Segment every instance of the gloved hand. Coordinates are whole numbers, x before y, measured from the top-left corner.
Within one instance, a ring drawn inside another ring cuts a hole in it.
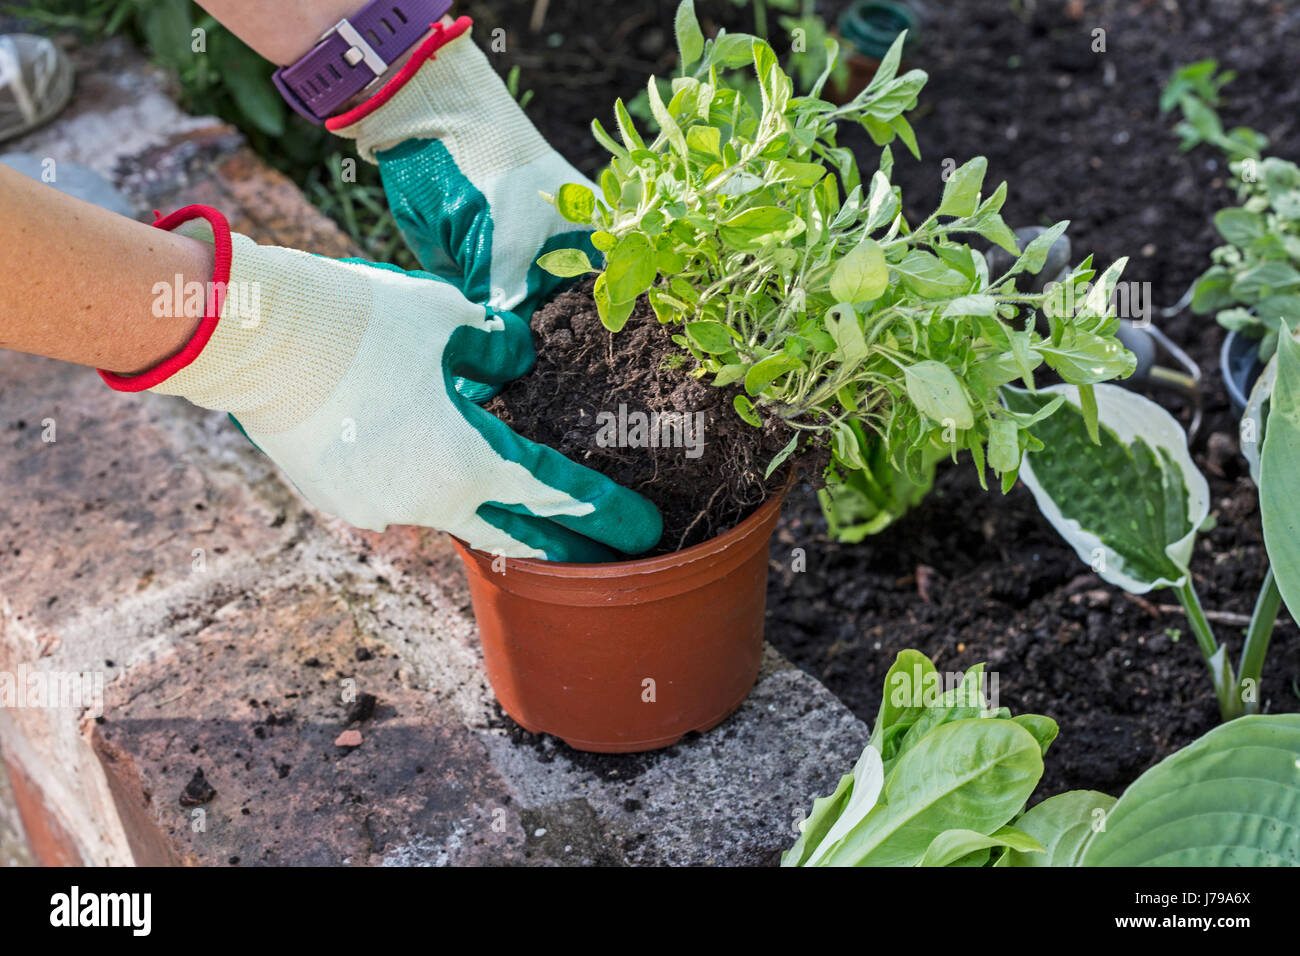
[[[326,128],[355,141],[361,158],[378,164],[391,210],[422,267],[456,284],[470,300],[513,312],[525,319],[566,280],[557,279],[535,265],[538,256],[552,249],[578,247],[600,261],[586,237],[588,230],[565,220],[539,193],[553,194],[566,182],[596,188],[549,145],[523,113],[470,35],[471,19],[462,16],[450,26],[439,24],[403,67],[379,92],[356,108],[326,121]]]
[[[601,561],[650,549],[661,533],[660,515],[649,501],[546,447],[521,438],[500,421],[456,392],[451,380],[458,375],[497,384],[526,373],[534,359],[529,329],[519,317],[468,301],[454,286],[428,275],[352,260],[335,261],[287,248],[261,246],[229,229],[223,216],[211,207],[189,206],[156,223],[215,243],[215,289],[225,289],[184,351],[143,375],[128,377],[100,372],[112,388],[180,395],[201,406],[232,412],[253,442],[273,459],[313,504],[362,528],[381,530],[393,523],[430,526],[452,533],[478,549],[502,555],[568,561]]]

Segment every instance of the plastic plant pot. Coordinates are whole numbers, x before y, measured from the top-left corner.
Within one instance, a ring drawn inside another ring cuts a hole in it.
[[[866,87],[874,76],[882,58],[903,30],[909,33],[904,45],[904,56],[913,51],[919,35],[920,19],[916,11],[907,4],[896,0],[857,0],[844,10],[837,22],[838,33],[853,47],[848,59],[849,77],[839,95],[845,101],[853,98]]]
[[[668,555],[608,564],[581,564],[498,558],[455,541],[466,568],[489,680],[503,709],[527,731],[555,735],[577,750],[616,753],[653,750],[674,744],[690,731],[704,732],[721,722],[741,704],[756,682],[762,655],[769,542],[786,494],[776,494],[736,527],[704,543]]]
[[[1220,353],[1220,366],[1225,385],[1233,408],[1238,415],[1244,413],[1251,392],[1262,371],[1263,367],[1259,360],[1259,341],[1230,330],[1224,340]]]

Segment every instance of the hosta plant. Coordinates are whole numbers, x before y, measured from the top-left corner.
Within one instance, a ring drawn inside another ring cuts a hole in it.
[[[794,845],[782,856],[783,866],[1161,866],[1300,865],[1300,715],[1247,716],[1219,727],[1143,773],[1118,799],[1097,791],[1077,790],[1051,797],[1026,810],[1026,801],[1041,779],[1044,758],[1058,730],[1053,720],[1033,714],[1011,718],[1005,708],[991,709],[983,699],[981,666],[968,671],[956,686],[945,690],[933,663],[918,651],[901,651],[886,678],[882,704],[868,744],[851,772],[843,776],[832,794],[815,800]]]
[[[1063,398],[1067,404],[1043,425],[1044,450],[1027,456],[1020,472],[1044,515],[1101,578],[1136,595],[1168,587],[1178,596],[1211,676],[1222,717],[1226,720],[1261,710],[1261,684],[1269,645],[1283,598],[1292,609],[1300,604],[1300,348],[1288,334],[1256,388],[1241,433],[1259,493],[1269,563],[1235,668],[1205,613],[1189,567],[1197,535],[1209,516],[1209,486],[1190,456],[1180,424],[1158,404],[1125,389],[1107,385],[1097,387],[1100,444],[1090,442],[1076,392],[1070,388],[1045,389],[1034,395],[1008,387],[1003,391],[1008,406],[1027,414]]]
[[[927,77],[919,70],[898,74],[903,37],[885,57],[871,85],[841,107],[819,98],[839,47],[827,43],[828,66],[807,96],[796,96],[769,43],[738,33],[704,39],[688,0],[676,17],[682,71],[665,99],[653,77],[646,89],[659,132],[641,132],[620,100],[615,105],[616,136],[594,121],[593,133],[612,155],[595,195],[580,185],[566,185],[552,198],[563,216],[594,228],[592,243],[605,257],[598,265],[577,249],[554,250],[541,258],[541,266],[563,277],[596,272],[594,295],[604,325],[617,333],[643,294],[692,361],[683,367],[714,386],[733,388],[735,413],[756,427],[774,417],[795,433],[773,468],[804,439],[828,439],[838,473],[864,471],[878,441],[890,466],[922,485],[934,457],[970,450],[983,480],[985,463],[1010,487],[1025,449],[1039,447],[1032,430],[1041,417],[1007,409],[998,400],[998,387],[1016,379],[1032,388],[1036,371],[1047,367],[1088,394],[1096,383],[1130,373],[1134,361],[1113,336],[1118,325],[1109,300],[1124,263],[1119,262],[1097,277],[1088,259],[1046,294],[1022,294],[1015,281],[1042,268],[1049,246],[1068,224],[1061,222],[1022,251],[1000,215],[1007,187],[985,188],[986,160],[975,157],[950,173],[938,208],[917,223],[905,218],[888,143],[898,138],[915,154],[915,139],[906,117]],[[836,142],[841,124],[861,125],[882,148],[877,166],[863,177],[852,152]],[[1014,252],[1015,262],[1004,274],[990,275],[983,255],[970,243],[988,240]],[[760,87],[760,106],[752,106],[727,77],[746,69]],[[1033,317],[1040,308],[1047,317],[1047,332],[1040,335]]]
[[[1236,188],[1240,205],[1221,209],[1214,217],[1215,227],[1226,242],[1211,252],[1212,265],[1195,281],[1191,306],[1199,314],[1215,313],[1220,325],[1259,340],[1260,360],[1267,361],[1275,351],[1280,328],[1295,328],[1300,319],[1300,166],[1278,157],[1262,157],[1261,152],[1269,140],[1263,135],[1243,127],[1225,133],[1214,107],[1218,90],[1232,75],[1215,75],[1215,61],[1203,61],[1175,72],[1161,105],[1178,105],[1185,119],[1178,126],[1184,150],[1205,142],[1224,150]]]

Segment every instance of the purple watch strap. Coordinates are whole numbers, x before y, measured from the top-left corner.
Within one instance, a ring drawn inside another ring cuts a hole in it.
[[[276,87],[296,112],[318,125],[372,82],[426,33],[452,7],[452,0],[372,0],[358,14],[335,25],[310,52],[293,64],[276,70],[273,77]]]

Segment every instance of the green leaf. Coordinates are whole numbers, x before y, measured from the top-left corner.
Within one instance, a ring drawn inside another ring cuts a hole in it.
[[[906,286],[919,297],[940,299],[962,294],[971,284],[971,280],[956,270],[949,267],[933,254],[920,249],[911,251],[899,262],[893,266]]]
[[[721,157],[721,132],[717,127],[697,125],[689,128],[685,135],[687,147],[692,150],[700,152],[712,157]]]
[[[608,256],[604,274],[610,299],[614,303],[632,302],[651,285],[656,276],[655,250],[649,238],[643,234],[634,232],[624,236]]]
[[[718,321],[701,321],[687,322],[684,327],[685,333],[692,343],[705,352],[712,354],[723,354],[736,348],[737,340],[727,326]]]
[[[1103,793],[1089,790],[1076,790],[1047,798],[1015,820],[1015,826],[1036,840],[1046,852],[1026,853],[1012,849],[999,860],[999,866],[1058,867],[1077,866],[1080,852],[1097,828],[1104,826],[1106,815],[1116,803],[1116,799]]]
[[[866,239],[840,259],[833,272],[830,281],[830,292],[837,302],[854,303],[870,302],[880,297],[889,286],[889,271],[884,252],[878,244],[870,239]]]
[[[684,72],[701,57],[704,47],[704,37],[696,16],[692,0],[682,0],[676,11],[675,20],[675,30],[679,53],[680,64]]]
[[[733,400],[733,406],[739,416],[748,423],[756,427],[762,427],[762,421],[753,403],[749,397],[745,395],[736,395]]]
[[[760,206],[745,210],[720,223],[719,234],[724,242],[736,249],[744,251],[755,251],[766,245],[786,242],[801,234],[806,228],[804,221],[793,213],[776,206]]]
[[[635,306],[635,299],[622,302],[615,302],[611,300],[607,286],[607,273],[601,273],[595,281],[593,289],[593,297],[597,305],[599,315],[604,326],[611,332],[617,332],[621,330],[630,316]]]
[[[953,829],[945,831],[934,838],[919,865],[925,867],[945,867],[953,864],[961,858],[980,850],[1003,847],[1028,855],[1042,855],[1044,851],[1042,846],[1031,836],[1012,826],[1004,826],[988,835],[970,829]]]
[[[547,272],[555,276],[567,278],[585,274],[595,270],[584,251],[577,249],[560,249],[542,255],[537,261],[537,265]]]
[[[1028,243],[1023,253],[1012,269],[1011,273],[1027,272],[1035,275],[1039,273],[1045,265],[1047,257],[1051,248],[1069,226],[1069,220],[1057,223],[1045,230]]]
[[[1001,392],[1008,409],[1024,413],[1037,411],[1056,394],[1066,397],[1066,404],[1035,428],[1035,435],[1046,447],[1025,456],[1019,472],[1044,515],[1083,560],[1105,581],[1139,595],[1156,588],[1182,585],[1194,546],[1196,531],[1209,513],[1209,487],[1188,453],[1185,434],[1176,420],[1157,404],[1120,386],[1100,385],[1095,388],[1100,424],[1098,446],[1088,437],[1077,388],[1056,385],[1033,394],[1006,386]]]
[[[1214,226],[1228,243],[1242,247],[1265,234],[1266,228],[1263,217],[1258,214],[1239,207],[1220,209],[1214,216]]]
[[[989,424],[988,453],[988,464],[998,474],[1016,470],[1019,466],[1021,457],[1018,435],[1019,431],[1015,422],[1001,419],[996,419]]]
[[[647,84],[647,92],[652,113],[661,130],[683,160],[687,159],[688,151],[684,135],[679,125],[674,119],[663,102],[659,89],[657,79],[651,76]]]
[[[777,453],[768,465],[764,474],[764,480],[768,479],[789,457],[796,449],[802,433],[796,432],[795,434],[783,449]]]
[[[1259,494],[1265,544],[1278,587],[1288,608],[1300,614],[1300,345],[1289,335],[1279,335],[1276,357],[1276,374],[1260,458],[1260,477]]]
[[[847,365],[852,365],[866,358],[869,353],[858,314],[849,306],[836,306],[826,312],[823,322],[834,341],[837,352],[836,359]]]
[[[945,425],[950,422],[959,429],[970,429],[974,423],[972,410],[959,381],[950,369],[942,363],[934,360],[926,360],[903,369],[908,397],[921,412],[934,421]]]
[[[801,851],[798,863],[794,862],[798,843],[783,857],[782,865],[817,866],[843,842],[844,837],[876,806],[884,781],[883,767],[879,752],[869,744],[864,749],[851,774],[843,778],[828,803],[818,807],[822,801],[814,801],[813,813],[800,829],[810,838],[805,843],[806,853]],[[837,803],[836,799],[843,791],[844,795]],[[845,788],[846,779],[850,785]]]
[[[872,732],[871,742],[879,748],[883,746],[883,737],[892,727],[911,727],[924,711],[922,695],[925,687],[938,683],[937,669],[928,657],[919,651],[912,649],[906,649],[897,653],[895,661],[886,675],[880,708]]]
[[[1082,866],[1164,866],[1169,867],[1300,866],[1300,770],[1296,764],[1300,750],[1300,714],[1248,715],[1221,725],[1145,772],[1127,789],[1107,815],[1105,831],[1093,834],[1079,857]]]
[[[764,391],[775,380],[792,371],[803,368],[803,362],[785,353],[778,353],[767,357],[756,363],[749,369],[744,380],[745,391],[752,395],[757,395]]]
[[[921,862],[934,839],[949,829],[965,829],[991,834],[1007,824],[1022,806],[1042,776],[1043,766],[1039,745],[1031,734],[1010,720],[972,718],[947,723],[927,733],[889,771],[878,803],[822,861],[822,865],[909,866]]]
[[[590,188],[579,183],[566,183],[561,185],[556,195],[556,207],[562,216],[569,221],[582,224],[590,224],[595,208],[595,197]]]
[[[231,33],[216,29],[211,36],[212,48],[209,54],[215,62],[222,63],[221,74],[227,88],[243,116],[257,128],[268,135],[277,137],[284,135],[287,115],[286,104],[268,77],[270,66],[267,61]],[[191,37],[187,26],[182,37],[166,39],[169,46],[180,42],[178,49],[186,59],[190,56]],[[179,20],[164,29],[168,32],[181,27],[183,21]],[[162,4],[162,10],[176,5],[170,2]],[[151,20],[158,15],[152,10],[147,18]],[[165,57],[170,63],[177,61]],[[188,13],[184,21],[188,24]]]
[[[937,214],[953,216],[961,218],[972,216],[978,207],[979,195],[987,169],[987,159],[981,156],[969,161],[953,171],[946,182],[942,199]]]
[[[1235,301],[1230,293],[1233,277],[1231,271],[1221,265],[1214,265],[1197,279],[1194,285],[1191,307],[1196,314],[1203,315],[1222,310]]]

